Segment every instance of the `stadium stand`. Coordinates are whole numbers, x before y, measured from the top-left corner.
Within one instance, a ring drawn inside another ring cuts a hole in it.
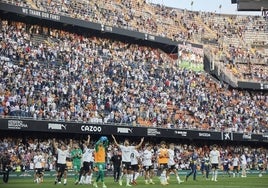
[[[165,53],[159,48],[119,41],[115,39],[98,37],[91,33],[84,34],[16,21],[7,20],[0,18],[0,118],[27,118],[41,120],[65,122],[78,122],[107,125],[127,125],[157,128],[214,131],[225,132],[244,133],[251,138],[251,133],[262,134],[267,132],[268,126],[268,93],[263,91],[241,90],[230,88],[227,84],[216,80],[207,73],[184,69],[179,66],[182,61],[191,61],[197,64],[202,64],[203,58],[201,52],[193,53],[181,48],[177,55]],[[97,1],[93,0],[3,0],[3,2],[89,21],[169,38],[175,41],[189,41],[204,45],[204,53],[211,53],[211,57],[228,73],[232,75],[232,80],[268,81],[267,45],[268,37],[265,18],[258,16],[241,16],[189,11],[152,4],[143,0],[132,0],[128,1],[114,0]],[[31,159],[36,149],[41,149],[46,161],[44,165],[46,169],[55,170],[51,139],[27,139],[9,137],[0,139],[0,152],[7,150],[12,157],[13,170],[20,166],[24,170],[31,170]],[[257,162],[259,157],[267,158],[267,148],[255,146],[254,147],[238,146],[220,146],[220,151],[223,159],[226,154],[231,158],[247,149],[249,160],[249,169],[257,169]],[[187,157],[194,147],[202,154],[210,148],[204,145],[176,144],[176,150],[178,158],[179,169],[189,169],[189,162]],[[110,145],[109,152],[113,152],[114,146]],[[158,146],[154,145],[155,152]]]
[[[267,99],[267,93],[262,93],[245,91],[229,90],[217,83],[207,73],[200,73],[178,68],[178,63],[159,49],[120,42],[102,38],[83,36],[65,31],[33,25],[29,25],[19,22],[8,22],[2,19],[1,26],[2,30],[1,35],[1,107],[0,113],[4,116],[24,116],[36,119],[46,119],[62,121],[73,121],[99,123],[124,123],[142,126],[147,126],[171,128],[198,129],[222,131],[249,132],[260,133],[264,132],[267,125]],[[250,111],[253,107],[257,111]]]
[[[25,116],[37,119],[53,119],[61,121],[70,121],[128,123],[140,126],[213,130],[220,131],[224,130],[242,132],[252,132],[259,133],[264,132],[267,126],[267,93],[247,91],[228,90],[224,85],[215,83],[209,75],[178,68],[178,63],[167,54],[158,49],[94,37],[80,35],[59,30],[16,22],[10,23],[2,19],[1,66],[2,70],[1,91],[1,103],[0,114],[6,116]],[[13,0],[5,0],[5,2],[17,5],[91,21],[171,38],[175,40],[185,40],[200,43],[205,40],[209,42],[204,46],[213,52],[214,60],[220,62],[227,72],[232,75],[234,79],[244,80],[267,81],[268,69],[266,52],[264,48],[266,44],[267,34],[264,26],[266,21],[261,17],[226,15],[191,11],[171,8],[142,1],[105,1],[96,3],[96,1],[80,1],[72,0],[58,1],[44,0],[40,1],[30,0],[19,1]],[[251,46],[255,44],[259,44],[258,49]],[[102,88],[98,92],[95,88]],[[22,79],[27,81],[21,84]],[[254,107],[254,112],[250,111]]]
[[[267,22],[264,17],[258,16],[250,16],[230,15],[218,14],[206,12],[197,12],[167,7],[150,3],[143,0],[136,1],[132,0],[127,2],[119,0],[108,0],[100,2],[95,0],[89,1],[83,1],[69,0],[61,1],[41,0],[43,1],[29,0],[20,1],[12,0],[5,0],[6,2],[28,7],[57,14],[70,16],[76,18],[118,27],[122,28],[170,38],[174,40],[183,41],[185,40],[203,44],[206,40],[206,48],[210,48],[214,51],[220,52],[222,57],[220,62],[223,62],[226,70],[234,75],[237,79],[246,80],[253,79],[261,81],[267,81],[266,74],[268,70],[268,55],[265,46],[267,46]],[[237,70],[242,70],[246,73],[237,73]],[[260,69],[262,73],[255,72]],[[234,54],[233,51],[240,52]]]

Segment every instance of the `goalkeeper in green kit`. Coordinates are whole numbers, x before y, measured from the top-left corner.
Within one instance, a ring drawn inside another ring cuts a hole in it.
[[[83,152],[82,151],[78,144],[76,144],[78,143],[74,144],[74,148],[71,150],[71,154],[73,165],[73,169],[75,174],[74,178],[75,176],[75,184],[78,184],[79,180],[79,173],[81,166],[81,161]]]

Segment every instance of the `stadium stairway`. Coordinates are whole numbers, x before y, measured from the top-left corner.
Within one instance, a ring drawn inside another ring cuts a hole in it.
[[[199,16],[195,16],[195,19],[199,26],[200,25],[203,29],[204,27],[206,35],[205,37],[207,37],[211,39],[217,38],[217,33],[207,26],[202,20],[200,16],[199,14]]]
[[[42,35],[38,34],[33,34],[32,36],[32,40],[35,45],[38,45],[45,42],[46,41],[46,37]]]
[[[148,4],[143,1],[145,0],[137,0],[137,1],[140,5],[140,7],[145,8],[143,9],[151,15],[155,15],[154,11],[152,10],[152,6],[149,5],[148,7]]]

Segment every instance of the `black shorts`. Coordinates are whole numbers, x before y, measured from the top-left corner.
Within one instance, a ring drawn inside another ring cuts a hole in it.
[[[205,170],[205,166],[202,162],[201,164],[200,171],[204,171]]]
[[[159,170],[160,169],[164,170],[162,169],[168,169],[168,167],[167,163],[163,163],[161,164],[160,162],[159,166]]]
[[[171,170],[176,170],[176,166],[174,165],[168,165],[168,169]]]
[[[238,166],[233,166],[233,171],[238,171]]]
[[[139,169],[139,165],[137,164],[135,165],[131,165],[131,170],[136,171],[140,170]]]
[[[143,168],[145,171],[149,171],[153,169],[153,168],[152,164],[151,166],[143,166]]]
[[[122,165],[123,169],[131,170],[131,163],[129,162],[122,162]]]
[[[229,170],[229,166],[228,165],[224,165],[223,167],[224,171],[228,171]]]
[[[44,169],[42,168],[36,168],[35,171],[36,174],[41,175],[43,174]]]
[[[89,172],[92,168],[93,170],[93,162],[88,162],[84,161],[83,163],[83,167],[82,167],[85,172]]]
[[[212,163],[211,165],[211,169],[218,169],[218,163]]]
[[[59,164],[58,162],[57,167],[57,171],[63,173],[66,171],[67,171],[67,165],[65,164]]]

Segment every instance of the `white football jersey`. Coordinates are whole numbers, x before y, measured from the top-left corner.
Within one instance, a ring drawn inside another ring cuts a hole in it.
[[[119,148],[121,149],[122,155],[122,162],[131,162],[131,158],[130,157],[132,150],[136,149],[135,148],[135,146],[128,146],[120,145]]]
[[[84,150],[83,157],[82,157],[84,162],[93,162],[94,161],[93,156],[94,149],[86,148]]]
[[[146,151],[145,149],[142,156],[143,162],[142,160],[143,166],[152,166],[152,152],[146,149]]]
[[[239,161],[238,157],[233,158],[233,162],[232,160],[233,166],[238,166],[239,165]]]
[[[210,160],[211,164],[219,164],[219,162],[220,152],[217,150],[211,150],[210,153]]]
[[[57,162],[59,164],[66,164],[66,159],[69,154],[69,151],[67,150],[62,150],[58,148],[57,151],[58,155]]]
[[[45,160],[43,156],[41,155],[35,155],[34,158],[34,167],[37,168],[42,168],[43,167],[42,164]]]
[[[246,165],[247,164],[247,160],[245,154],[242,154],[241,157],[241,164]]]
[[[135,149],[133,150],[132,151],[130,155],[131,161],[131,165],[137,165],[138,163],[139,158],[140,156],[139,152]]]
[[[171,165],[175,165],[175,159],[174,161],[175,155],[175,154],[174,150],[170,149],[168,149],[169,158],[168,163],[168,165],[173,166]]]

